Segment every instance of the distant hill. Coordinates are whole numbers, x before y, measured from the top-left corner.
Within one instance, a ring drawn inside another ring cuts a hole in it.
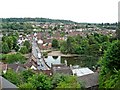
[[[55,23],[63,23],[68,24],[73,23],[71,24],[76,23],[78,23],[70,20],[63,20],[55,19],[43,18],[0,18],[1,19],[2,19],[2,22],[39,22],[46,23],[44,22]]]

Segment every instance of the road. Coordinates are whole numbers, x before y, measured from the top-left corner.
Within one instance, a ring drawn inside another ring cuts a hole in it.
[[[40,70],[49,70],[49,69],[45,63],[41,54],[41,52],[35,40],[33,38],[32,45],[32,54],[33,54],[36,59],[37,57],[37,65],[38,65],[37,69]],[[38,53],[40,53],[40,58],[38,58]]]

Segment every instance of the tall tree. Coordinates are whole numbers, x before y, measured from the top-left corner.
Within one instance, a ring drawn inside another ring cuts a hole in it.
[[[70,89],[68,90],[79,89],[80,90],[81,86],[80,88],[80,84],[77,80],[77,77],[70,75],[72,76],[69,75],[57,74],[53,76],[53,80],[52,81],[53,85],[55,85],[56,89],[65,88],[69,89],[68,88]]]
[[[2,53],[8,53],[10,50],[8,44],[5,42],[3,42],[2,45]]]
[[[28,78],[32,77],[35,73],[30,69],[26,70],[22,72],[21,73],[21,74],[23,78],[23,82],[28,82]]]
[[[58,48],[59,46],[58,40],[54,39],[52,41],[52,47],[54,48]]]
[[[52,87],[51,81],[50,77],[49,77],[46,75],[42,73],[38,74],[36,74],[29,78],[28,77],[28,82],[32,83],[33,87],[37,89],[38,90],[50,90]]]
[[[15,62],[24,63],[26,59],[25,58],[21,53],[17,53],[15,54],[10,54],[6,56],[6,62],[11,64],[12,63],[17,63]]]
[[[13,40],[12,36],[9,36],[6,41],[6,42],[8,45],[11,51],[12,48],[13,50]]]
[[[74,42],[74,38],[69,36],[69,38],[68,36],[66,43],[67,41],[67,52],[70,53],[74,53],[74,46],[73,48]]]
[[[28,49],[26,46],[23,46],[21,47],[19,52],[23,54],[27,54],[29,50]]]
[[[117,41],[113,42],[111,46],[109,46],[109,47],[105,53],[102,59],[101,60],[100,65],[101,63],[101,68],[99,80],[100,86],[99,84],[100,88],[118,88],[118,84],[120,84],[120,79],[119,81],[120,75],[120,42],[118,39]]]
[[[28,40],[26,40],[23,45],[26,46],[27,50],[28,48],[28,52],[30,52],[32,48],[32,46]]]
[[[4,75],[3,73],[3,77],[4,77],[11,82],[16,85],[20,85],[18,84],[22,83],[22,80],[20,76],[20,75],[11,69],[9,69]]]

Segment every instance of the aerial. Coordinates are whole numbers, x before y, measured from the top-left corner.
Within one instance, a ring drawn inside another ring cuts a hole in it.
[[[80,90],[89,89],[87,90],[111,89],[120,90],[120,0],[114,0],[80,0],[40,0],[5,0],[1,1],[0,10],[1,11],[0,18],[0,80],[0,89],[5,90],[9,89],[14,90],[20,89],[21,90],[55,90],[59,89]]]

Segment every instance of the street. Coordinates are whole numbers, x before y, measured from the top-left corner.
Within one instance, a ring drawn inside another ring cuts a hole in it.
[[[35,55],[33,56],[37,58],[37,65],[38,65],[37,69],[40,70],[49,70],[48,66],[46,65],[43,58],[39,48],[35,40],[33,38],[32,45],[32,54]],[[38,58],[38,54],[39,52],[39,56]]]

